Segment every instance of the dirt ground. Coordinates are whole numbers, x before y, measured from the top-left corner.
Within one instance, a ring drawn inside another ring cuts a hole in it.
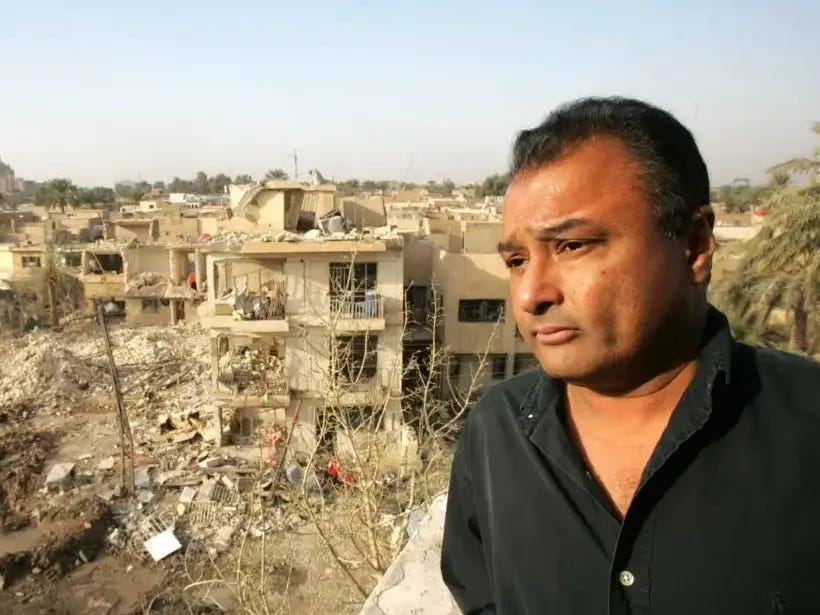
[[[180,516],[175,532],[184,548],[156,563],[145,550],[132,518],[150,511],[174,511],[183,483],[198,469],[198,460],[217,454],[206,435],[214,404],[207,394],[209,373],[207,335],[195,330],[113,331],[118,364],[123,364],[123,387],[130,390],[125,403],[131,415],[138,466],[150,469],[155,479],[150,489],[156,499],[144,505],[119,497],[119,439],[110,387],[93,326],[81,324],[61,333],[36,332],[27,338],[4,338],[7,362],[0,369],[0,613],[123,615],[155,613],[235,613],[355,614],[365,600],[333,558],[307,518],[287,509],[262,512],[282,521],[259,533],[250,521],[234,519],[229,543],[215,550],[212,532],[197,532]],[[46,489],[45,476],[56,463],[74,463],[70,486]],[[365,567],[350,566],[363,587],[372,587],[378,577]],[[157,424],[167,415],[185,426],[169,432]],[[197,438],[175,442],[180,433],[191,433],[194,424]],[[114,465],[101,471],[100,464],[113,456]],[[161,476],[172,477],[160,488]],[[230,458],[230,450],[217,453]]]

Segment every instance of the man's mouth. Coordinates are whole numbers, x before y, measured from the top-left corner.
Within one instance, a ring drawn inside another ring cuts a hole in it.
[[[556,325],[541,325],[533,328],[533,336],[538,343],[548,345],[559,345],[567,343],[574,339],[578,335],[578,330],[571,327]]]

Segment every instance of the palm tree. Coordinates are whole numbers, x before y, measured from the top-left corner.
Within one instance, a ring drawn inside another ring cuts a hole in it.
[[[722,304],[737,331],[753,338],[760,337],[770,332],[769,318],[774,308],[782,308],[790,317],[789,348],[806,354],[820,344],[820,320],[817,316],[817,307],[820,302],[820,181],[820,148],[816,148],[812,158],[795,158],[768,169],[771,178],[764,207],[769,212],[759,234],[748,242],[739,267],[715,288],[716,303]],[[806,174],[810,177],[808,186],[801,188],[789,185],[793,174]],[[814,124],[813,131],[820,136],[820,122]]]
[[[820,341],[820,333],[813,322],[813,316],[820,301],[820,196],[814,190],[782,190],[771,196],[767,203],[769,213],[758,235],[749,241],[739,267],[715,290],[716,302],[722,306],[737,329],[752,337],[764,336],[769,329],[769,318],[774,308],[784,309],[790,317],[790,330],[789,349],[808,354]]]
[[[820,180],[820,147],[816,148],[812,157],[798,157],[771,167],[768,171],[772,176],[779,173],[784,173],[788,176],[795,174],[804,174],[808,176],[810,185],[817,184]],[[812,129],[814,133],[820,135],[820,122],[815,122]]]
[[[76,187],[68,178],[55,178],[48,181],[47,185],[54,199],[54,204],[60,207],[61,213],[64,213],[66,205],[68,204],[69,200],[73,198],[77,191]]]
[[[269,170],[265,175],[265,180],[288,180],[289,178],[288,174],[281,168],[278,168],[273,170]]]

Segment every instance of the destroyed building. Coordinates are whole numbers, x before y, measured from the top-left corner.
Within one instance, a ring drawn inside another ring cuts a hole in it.
[[[207,302],[199,308],[200,322],[210,330],[213,367],[213,385],[220,398],[238,411],[237,438],[250,438],[258,421],[296,421],[295,446],[313,451],[317,435],[316,426],[331,399],[364,420],[377,409],[385,409],[381,428],[389,432],[401,429],[401,382],[403,314],[403,257],[400,237],[378,239],[247,242],[238,248],[216,244],[202,248],[207,274]]]

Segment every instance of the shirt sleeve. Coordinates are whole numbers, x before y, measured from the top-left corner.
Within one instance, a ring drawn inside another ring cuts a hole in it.
[[[473,494],[465,462],[467,445],[466,440],[468,429],[464,428],[454,457],[447,502],[441,560],[441,570],[443,579],[459,607],[465,615],[488,615],[496,613],[495,605],[483,550],[482,540],[475,511]]]

